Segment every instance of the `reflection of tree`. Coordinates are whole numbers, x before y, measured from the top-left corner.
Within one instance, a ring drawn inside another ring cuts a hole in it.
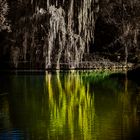
[[[4,97],[1,97],[0,95],[0,130],[3,129],[10,129],[11,125],[9,111],[9,103],[7,98],[4,94]]]
[[[74,137],[74,131],[78,131],[84,134],[83,135],[84,139],[91,139],[92,137],[91,133],[95,127],[90,124],[94,122],[95,118],[94,99],[94,95],[89,94],[89,85],[88,81],[86,85],[85,85],[82,80],[79,74],[71,73],[69,73],[62,79],[63,76],[61,74],[57,74],[57,78],[55,82],[54,83],[53,78],[50,74],[46,75],[46,82],[48,90],[50,107],[49,105],[50,112],[50,116],[51,124],[54,128],[52,129],[56,132],[64,132],[64,128],[66,124],[68,128],[73,139]],[[56,89],[53,88],[54,84],[55,84]]]
[[[136,96],[134,89],[135,89],[135,85],[131,82],[127,81],[126,85],[127,93],[124,89],[125,82],[124,77],[118,78],[105,76],[91,72],[75,72],[61,73],[61,72],[56,74],[48,73],[44,76],[26,76],[15,76],[11,78],[12,82],[12,86],[10,93],[10,117],[12,121],[13,126],[22,130],[28,131],[29,135],[30,134],[28,139],[38,140],[39,138],[46,139],[79,139],[83,139],[87,140],[92,139],[107,140],[113,137],[117,139],[122,139],[120,137],[129,135],[133,128],[137,128],[139,124],[138,105],[140,105],[140,96]]]
[[[119,96],[120,107],[122,120],[122,132],[124,135],[123,134],[123,139],[127,139],[126,135],[127,133],[132,135],[136,135],[133,133],[137,133],[132,131],[136,131],[134,130],[138,128],[136,127],[140,127],[138,126],[140,121],[139,118],[138,113],[137,115],[138,109],[138,105],[139,107],[140,102],[137,102],[139,98],[136,93],[135,91],[134,93],[134,89],[130,89],[132,83],[126,78],[128,77],[125,77],[124,86],[124,90]]]

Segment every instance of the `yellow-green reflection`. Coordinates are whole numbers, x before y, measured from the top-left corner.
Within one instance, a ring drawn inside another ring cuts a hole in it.
[[[124,139],[122,140],[134,139],[140,133],[136,131],[138,131],[140,127],[140,90],[139,86],[132,81],[128,80],[123,74],[111,74],[111,75],[107,72],[81,72],[73,71],[75,72],[46,73],[46,75],[16,75],[10,76],[6,82],[8,88],[7,91],[8,95],[0,96],[0,112],[7,112],[5,118],[1,119],[0,115],[0,124],[4,123],[0,131],[0,139],[2,134],[1,130],[8,130],[9,128],[12,130],[18,130],[18,132],[22,132],[26,135],[22,136],[26,140],[26,139],[35,140],[41,139],[42,140],[54,140],[58,139],[71,140],[113,140],[117,140]],[[6,122],[11,125],[6,128]],[[10,122],[4,120],[6,120],[6,116]]]
[[[46,86],[49,96],[50,119],[50,124],[53,128],[54,132],[64,133],[64,129],[67,124],[67,128],[70,132],[72,139],[74,138],[74,132],[79,130],[79,134],[80,132],[83,136],[83,139],[91,139],[92,137],[92,132],[94,127],[92,127],[91,123],[94,123],[95,118],[94,97],[94,93],[89,93],[89,81],[85,84],[82,79],[82,77],[78,74],[80,73],[74,73],[70,72],[70,73],[65,74],[63,81],[61,81],[62,74],[61,76],[58,72],[54,83],[53,79],[53,75],[49,74],[46,75]]]

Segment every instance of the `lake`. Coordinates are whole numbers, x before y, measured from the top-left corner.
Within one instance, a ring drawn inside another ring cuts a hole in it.
[[[135,140],[140,138],[140,85],[129,79],[123,74],[119,73],[113,74],[107,71],[103,72],[85,71],[64,71],[62,72],[47,72],[44,74],[17,74],[1,75],[0,78],[0,140]]]

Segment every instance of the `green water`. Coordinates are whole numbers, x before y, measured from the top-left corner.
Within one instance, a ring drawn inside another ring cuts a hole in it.
[[[109,74],[108,72],[71,72],[49,73],[46,72],[46,75],[9,75],[4,75],[0,76],[0,140],[132,140],[139,139],[140,137],[140,89],[138,85],[124,76],[119,74],[114,76]]]

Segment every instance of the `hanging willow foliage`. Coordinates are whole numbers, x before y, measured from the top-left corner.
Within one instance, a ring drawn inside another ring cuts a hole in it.
[[[23,0],[23,1],[19,0],[16,4],[16,8],[13,7],[14,11],[12,20],[14,25],[13,28],[13,37],[16,43],[13,46],[19,47],[20,51],[19,61],[30,62],[34,65],[38,62],[40,65],[42,61],[45,63],[45,68],[50,68],[54,67],[55,68],[60,69],[62,65],[67,65],[68,68],[74,68],[79,67],[83,59],[85,53],[89,53],[89,47],[90,43],[94,41],[94,31],[96,16],[99,9],[98,0],[96,4],[90,0],[79,0],[81,1],[69,0],[67,1],[63,0],[63,2],[59,0],[49,1],[51,0],[43,1],[45,0],[39,1],[35,0],[26,2],[28,1]],[[18,14],[14,15],[15,11]],[[93,9],[97,9],[96,11]]]
[[[9,11],[8,5],[6,0],[0,0],[0,31],[4,30],[8,30],[6,31],[10,32],[10,26],[6,17],[8,13],[8,9]]]

